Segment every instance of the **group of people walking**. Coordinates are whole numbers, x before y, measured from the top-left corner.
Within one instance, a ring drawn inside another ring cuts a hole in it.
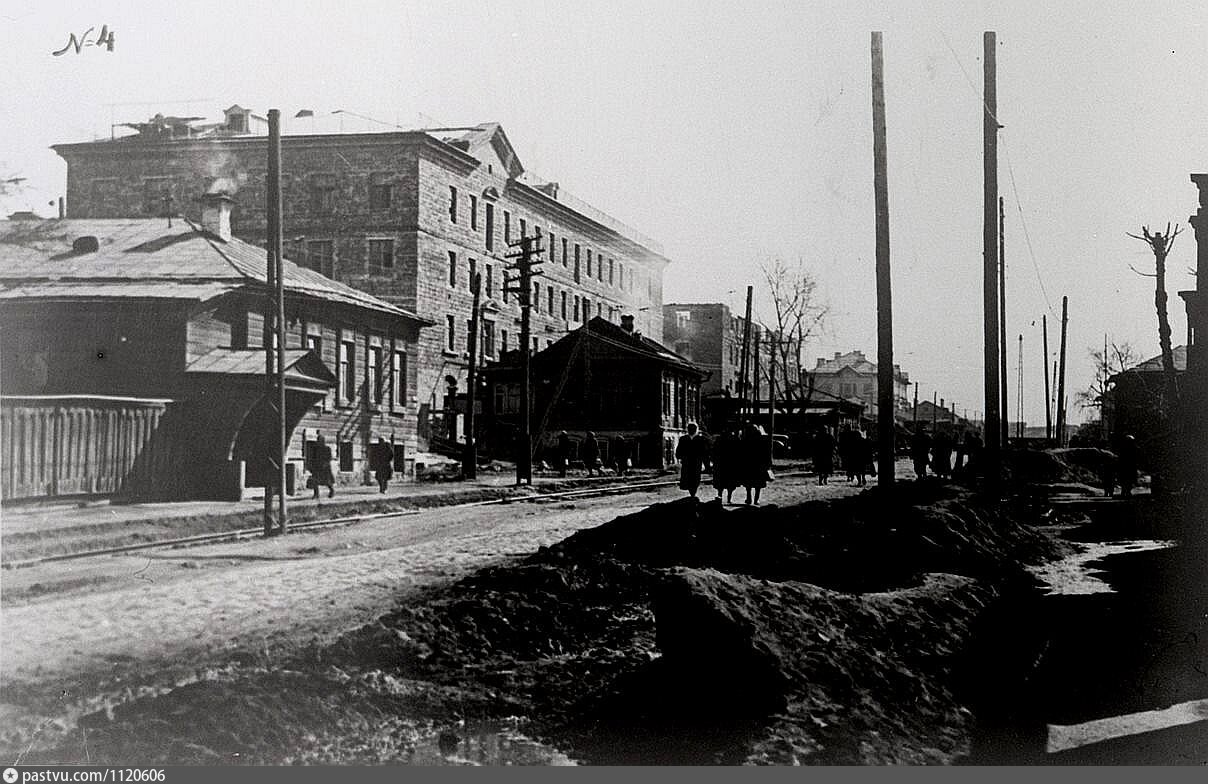
[[[762,491],[771,477],[771,440],[757,424],[749,423],[724,431],[712,439],[701,433],[695,423],[688,423],[686,435],[680,438],[675,453],[680,465],[679,487],[697,498],[704,471],[711,471],[711,483],[720,499],[725,495],[725,503],[732,503],[733,492],[740,486],[746,490],[745,505],[758,505]]]
[[[835,454],[838,453],[839,463],[848,480],[862,486],[866,484],[868,475],[876,475],[873,444],[862,431],[849,425],[842,428],[837,440],[828,428],[820,428],[814,433],[811,444],[811,453],[813,464],[819,485],[828,485],[831,476],[835,471]]]
[[[974,475],[981,451],[982,443],[980,436],[973,430],[966,431],[959,445],[954,437],[946,431],[940,431],[933,437],[920,427],[911,437],[910,453],[916,479],[922,480],[928,476],[928,468],[939,479],[946,480]]]
[[[319,434],[307,453],[306,468],[310,475],[307,481],[307,487],[313,490],[313,498],[319,498],[320,487],[328,488],[328,498],[333,497],[335,480],[332,466],[333,454],[323,435]],[[384,437],[379,437],[377,442],[369,447],[369,466],[379,487],[379,492],[385,494],[394,472],[395,453],[394,446]]]

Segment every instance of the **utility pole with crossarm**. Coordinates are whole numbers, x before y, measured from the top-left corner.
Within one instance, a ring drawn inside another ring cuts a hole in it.
[[[543,253],[540,236],[525,236],[507,244],[517,251],[507,254],[507,258],[515,260],[506,268],[516,272],[516,277],[504,279],[505,290],[517,294],[521,310],[521,324],[520,347],[522,366],[521,395],[520,403],[522,424],[517,447],[517,484],[532,484],[532,465],[533,449],[531,429],[531,318],[533,278],[542,274],[538,268],[541,262],[535,259]]]

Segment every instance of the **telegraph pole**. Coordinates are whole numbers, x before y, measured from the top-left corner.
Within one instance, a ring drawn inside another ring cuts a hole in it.
[[[774,459],[775,455],[774,437],[775,433],[775,413],[776,381],[775,377],[776,367],[776,354],[782,339],[778,334],[776,338],[769,338],[768,343],[770,348],[769,373],[769,462]]]
[[[742,354],[740,360],[740,405],[744,407],[748,389],[749,354],[751,330],[753,286],[747,286],[747,292],[743,335]]]
[[[542,274],[535,268],[541,263],[534,259],[544,251],[540,245],[541,238],[526,235],[513,242],[509,243],[509,247],[518,248],[516,252],[507,254],[507,258],[516,259],[510,268],[517,272],[516,285],[507,290],[517,294],[521,309],[521,346],[522,374],[521,393],[522,425],[517,452],[517,484],[532,484],[532,463],[533,449],[531,427],[531,332],[532,279]],[[584,313],[584,321],[589,320]]]
[[[1061,447],[1065,446],[1065,428],[1066,410],[1065,401],[1066,351],[1068,316],[1068,297],[1063,295],[1062,304],[1062,318],[1059,363],[1059,372],[1057,386],[1057,445]]]
[[[467,345],[469,356],[467,399],[467,408],[465,421],[466,431],[466,441],[463,459],[463,476],[468,479],[476,478],[477,455],[475,433],[475,415],[477,380],[478,338],[480,327],[480,311],[481,273],[476,271],[471,277],[472,309]]]
[[[1017,371],[1018,375],[1017,394],[1017,413],[1016,436],[1018,440],[1023,438],[1024,419],[1023,414],[1024,375],[1023,352],[1023,335],[1019,333],[1018,342],[1018,350]]]
[[[998,202],[999,208],[999,266],[1000,338],[1000,401],[1003,414],[1001,424],[1001,444],[1005,450],[1009,440],[1009,399],[1007,383],[1007,313],[1005,303],[1005,233],[1004,200],[1000,195]]]
[[[753,370],[752,419],[757,419],[759,412],[760,376],[759,377],[760,363],[760,355],[761,333],[759,330],[754,330],[752,359],[753,361]]]
[[[273,413],[273,422],[267,429],[264,516],[264,536],[287,533],[286,472],[285,458],[287,447],[285,392],[285,333],[282,243],[282,204],[280,182],[281,152],[279,110],[273,109],[268,112],[269,133],[267,171],[266,215],[268,244],[266,278],[268,292],[263,331],[266,362],[266,398]],[[277,525],[273,525],[272,512],[274,488],[279,498]]]
[[[987,30],[984,34],[984,85],[983,130],[984,154],[983,279],[985,427],[984,431],[987,489],[994,495],[998,494],[1001,466],[1000,433],[999,330],[997,279],[999,222],[996,209],[998,200],[997,162],[997,134],[998,130],[996,84],[996,33]]]
[[[914,384],[914,395],[913,404],[912,425],[913,429],[917,434],[917,421],[918,405],[919,385],[917,381]]]
[[[871,38],[874,180],[876,247],[876,272],[878,347],[878,396],[877,400],[878,442],[878,485],[892,486],[895,474],[893,440],[894,436],[892,315],[889,219],[887,184],[887,152],[883,65],[882,32],[873,32]]]
[[[1047,328],[1047,315],[1042,315],[1043,352],[1042,363],[1044,373],[1046,428],[1046,446],[1051,446],[1053,429],[1049,367],[1049,358]]]

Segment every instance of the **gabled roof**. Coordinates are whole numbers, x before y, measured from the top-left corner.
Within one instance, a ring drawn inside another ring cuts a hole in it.
[[[587,324],[572,332],[545,350],[549,352],[565,341],[588,339],[606,343],[646,359],[652,359],[695,374],[704,379],[707,373],[684,357],[653,340],[639,333],[632,333],[601,317],[593,317]]]
[[[186,366],[186,373],[203,374],[214,374],[226,376],[246,376],[263,379],[265,372],[265,351],[260,349],[246,349],[214,348]],[[298,382],[314,386],[329,387],[336,385],[336,377],[310,349],[286,349],[285,351],[285,373],[287,381]]]
[[[499,123],[489,122],[466,128],[441,128],[424,130],[430,135],[476,158],[480,158],[479,153],[483,148],[490,147],[506,168],[508,176],[513,178],[518,177],[525,171],[515,151]]]
[[[1113,379],[1125,373],[1159,373],[1163,371],[1163,358],[1160,354],[1112,376]],[[1172,348],[1175,371],[1185,371],[1187,367],[1187,346],[1182,345]]]
[[[37,221],[0,222],[0,296],[14,297],[17,290],[29,291],[29,299],[68,295],[100,297],[147,297],[161,285],[165,296],[206,299],[215,295],[217,285],[232,288],[266,283],[266,251],[234,237],[226,241],[185,219],[173,219],[171,227],[165,218],[130,219],[68,219]],[[375,297],[285,260],[283,266],[285,291],[406,318],[428,326],[428,321]],[[99,247],[95,252],[73,252],[72,241],[85,236],[96,237]]]

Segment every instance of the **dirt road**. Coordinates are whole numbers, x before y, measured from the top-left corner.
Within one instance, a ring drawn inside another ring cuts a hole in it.
[[[3,572],[2,645],[0,668],[7,714],[23,708],[45,711],[48,702],[69,694],[82,696],[101,689],[164,685],[192,671],[239,655],[265,655],[316,638],[326,639],[377,617],[414,590],[453,580],[494,561],[528,554],[571,534],[656,502],[679,498],[680,492],[669,488],[587,500],[444,509],[280,538],[53,563]],[[783,478],[769,486],[765,504],[853,493],[844,481],[818,488],[811,477]]]

